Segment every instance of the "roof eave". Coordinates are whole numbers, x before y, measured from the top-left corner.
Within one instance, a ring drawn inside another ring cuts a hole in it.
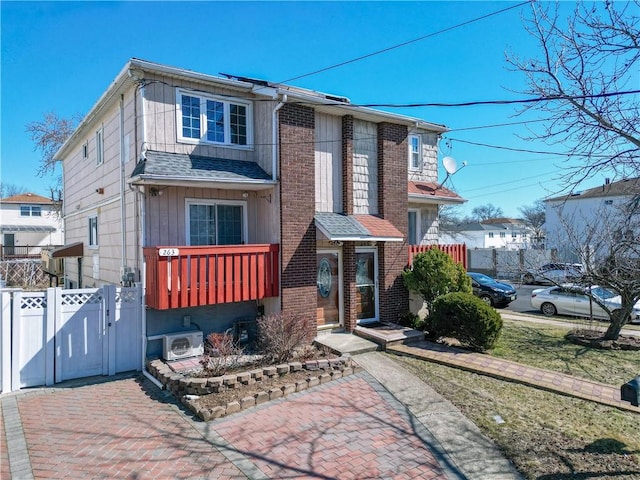
[[[256,191],[274,187],[278,183],[274,180],[237,180],[209,179],[186,177],[170,177],[158,175],[144,174],[133,177],[128,180],[129,184],[134,185],[192,187],[217,188],[229,190],[235,190],[240,189]]]
[[[468,201],[460,197],[456,198],[433,195],[409,194],[408,197],[410,202],[414,203],[431,204],[447,205],[462,204]]]

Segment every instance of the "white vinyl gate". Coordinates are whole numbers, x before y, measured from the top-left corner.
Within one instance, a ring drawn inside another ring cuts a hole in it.
[[[2,314],[0,318],[0,382],[2,393],[32,386],[49,385],[66,380],[96,375],[109,375],[142,368],[142,332],[141,289],[137,287],[126,288],[109,285],[100,288],[67,290],[60,288],[51,288],[43,292],[26,292],[22,291],[2,292]]]

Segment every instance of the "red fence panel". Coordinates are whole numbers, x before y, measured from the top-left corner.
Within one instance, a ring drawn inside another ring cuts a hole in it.
[[[413,258],[416,254],[425,252],[433,248],[437,248],[450,256],[456,263],[461,264],[467,271],[467,251],[466,244],[435,244],[433,245],[409,245],[409,252],[408,263],[409,267],[413,263]]]
[[[150,247],[143,249],[146,265],[146,303],[149,307],[162,310],[260,299],[279,295],[279,244],[256,244],[250,245],[216,246],[176,246]]]

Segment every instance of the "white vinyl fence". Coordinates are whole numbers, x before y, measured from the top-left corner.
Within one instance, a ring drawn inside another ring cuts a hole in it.
[[[67,380],[97,375],[109,375],[142,368],[142,334],[141,287],[128,288],[109,285],[98,288],[66,290],[61,288],[50,288],[43,292],[1,291],[0,338],[0,388],[3,393],[28,387],[50,385]]]
[[[522,274],[530,269],[538,269],[544,264],[553,261],[557,262],[555,252],[551,250],[537,250],[533,249],[523,250],[512,250],[488,248],[476,248],[467,250],[467,270],[471,271],[483,273],[503,279],[515,280],[519,280]]]

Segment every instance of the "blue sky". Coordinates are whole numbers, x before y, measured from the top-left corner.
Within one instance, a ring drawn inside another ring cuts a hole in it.
[[[215,75],[221,72],[276,81],[283,81],[451,27],[509,7],[520,2],[256,2],[1,2],[1,162],[1,181],[46,195],[55,178],[35,176],[40,158],[24,128],[27,123],[42,119],[45,112],[53,111],[64,118],[87,113],[129,58],[134,57]],[[361,61],[296,80],[290,84],[348,97],[357,104],[388,103],[460,102],[525,98],[514,92],[523,88],[523,75],[508,70],[504,52],[513,51],[524,57],[535,54],[536,45],[523,29],[521,17],[529,14],[528,4]],[[445,184],[469,200],[461,213],[470,213],[472,208],[489,203],[501,207],[507,216],[518,216],[518,208],[562,189],[559,177],[563,158],[476,146],[465,141],[532,150],[557,151],[559,147],[523,141],[519,136],[526,135],[526,125],[488,126],[535,119],[515,116],[517,106],[494,106],[395,108],[389,110],[446,125],[451,129],[442,144],[442,154],[469,163]],[[603,179],[594,177],[584,188],[598,185]]]

